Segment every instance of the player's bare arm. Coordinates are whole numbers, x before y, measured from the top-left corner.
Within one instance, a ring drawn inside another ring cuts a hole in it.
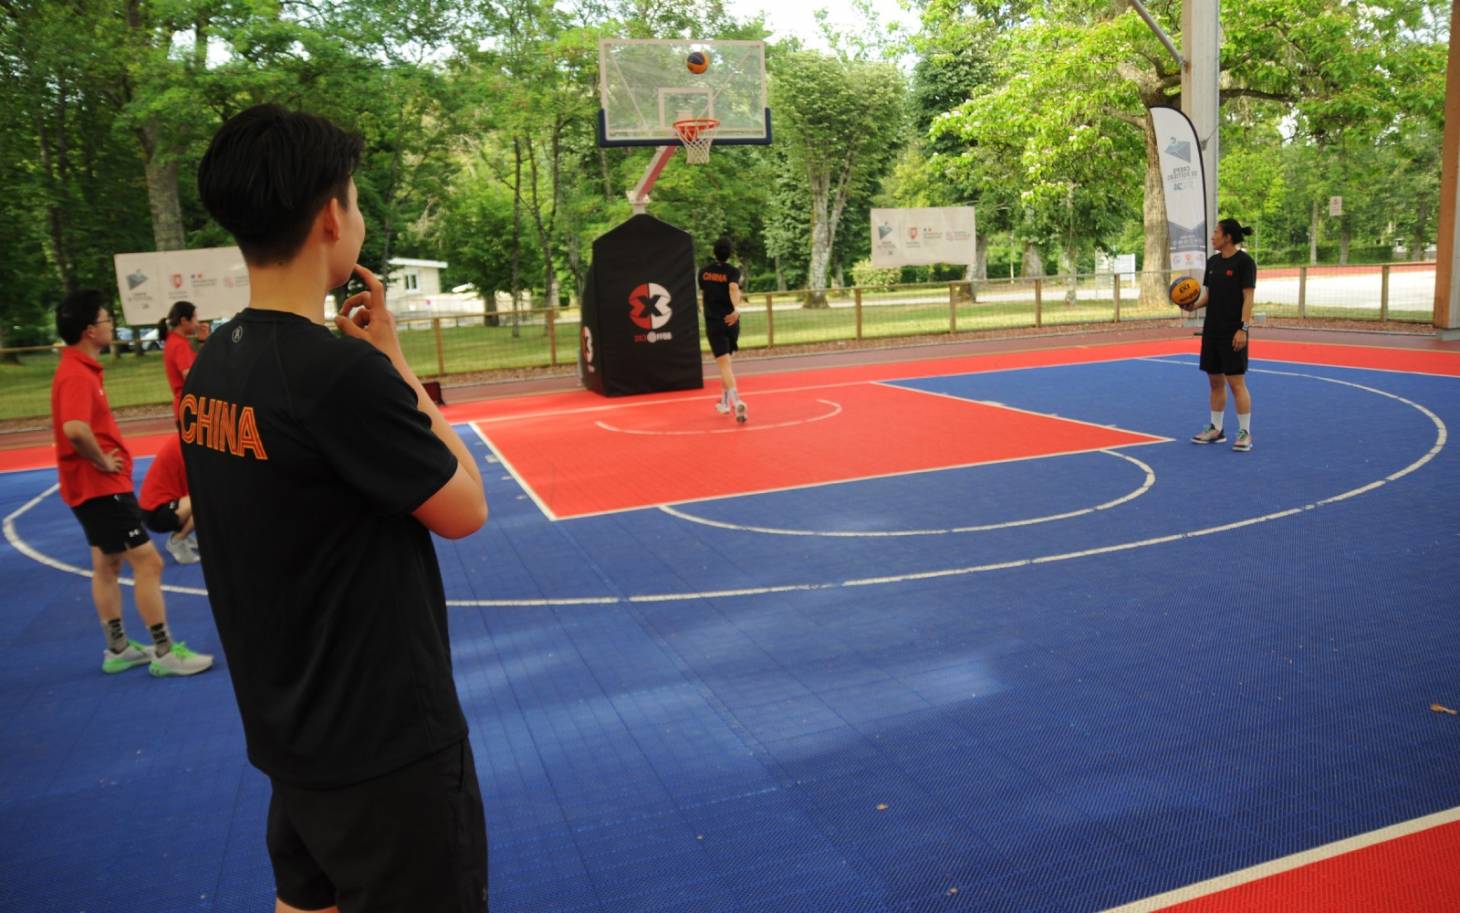
[[[416,519],[437,535],[454,539],[471,535],[485,523],[488,511],[480,474],[469,450],[432,401],[402,353],[393,318],[385,303],[383,285],[369,269],[357,264],[354,270],[368,288],[347,299],[335,320],[342,333],[367,341],[386,355],[400,374],[416,393],[419,407],[430,419],[433,433],[448,447],[457,459],[458,467],[452,478],[413,513]]]

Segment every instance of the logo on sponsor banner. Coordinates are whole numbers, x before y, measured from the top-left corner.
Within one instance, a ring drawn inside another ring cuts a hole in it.
[[[907,231],[909,239],[916,240],[918,236],[919,230],[916,226],[911,226],[913,227],[909,227]]]
[[[205,279],[205,274],[201,272],[194,272],[190,274],[191,280],[195,282]]]
[[[1189,163],[1192,161],[1191,148],[1191,143],[1188,141],[1182,141],[1172,136],[1165,151],[1169,154],[1181,160]]]
[[[170,278],[173,289],[180,289],[183,284],[183,277],[181,273],[173,273]]]
[[[889,224],[884,222],[878,224],[877,230],[878,234],[878,240],[880,241],[886,238],[890,235],[894,233],[895,229]]]
[[[126,277],[127,284],[129,290],[134,290],[139,286],[146,282],[149,278],[139,269]]]
[[[594,356],[593,343],[591,329],[586,326],[582,326],[582,338],[584,363],[588,372],[592,373],[596,371],[593,361]]]
[[[229,276],[225,276],[223,280],[225,288],[230,288],[234,287],[234,282],[233,277]]]
[[[650,331],[646,334],[635,334],[635,342],[647,341],[651,343],[672,338],[672,333],[668,331],[657,332],[668,323],[673,313],[669,306],[671,299],[669,292],[662,286],[656,283],[645,283],[636,287],[629,295],[630,319],[638,327]]]

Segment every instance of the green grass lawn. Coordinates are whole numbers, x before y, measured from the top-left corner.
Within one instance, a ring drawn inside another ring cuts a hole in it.
[[[404,351],[413,369],[425,379],[452,375],[504,369],[548,366],[552,361],[546,328],[540,317],[536,322],[522,324],[514,337],[511,326],[442,326],[439,359],[435,334],[427,324],[404,327],[400,334]],[[950,316],[948,303],[888,303],[911,297],[907,294],[865,294],[861,338],[876,339],[950,332]],[[19,365],[0,361],[0,420],[48,415],[50,383],[58,358],[51,352],[20,355]],[[114,408],[167,403],[171,400],[160,351],[139,356],[129,353],[117,358],[103,356],[107,389]],[[789,297],[772,307],[775,346],[822,343],[856,338],[856,316],[853,307],[806,309],[792,306]],[[959,302],[956,328],[962,332],[1034,326],[1035,320],[1033,301]],[[1064,302],[1063,287],[1045,289],[1041,318],[1043,326],[1113,321],[1114,298]],[[747,351],[768,346],[769,326],[762,295],[752,295],[744,318],[740,346]],[[559,321],[555,327],[557,365],[572,366],[576,362],[580,324],[575,321]],[[1175,308],[1163,305],[1141,307],[1134,291],[1121,302],[1121,320],[1170,318],[1176,316]],[[1377,320],[1377,311],[1309,307],[1308,316]],[[1258,304],[1257,310],[1273,316],[1296,316],[1296,308]],[[1394,312],[1391,319],[1430,320],[1428,312]],[[916,292],[923,300],[939,295],[936,287]]]

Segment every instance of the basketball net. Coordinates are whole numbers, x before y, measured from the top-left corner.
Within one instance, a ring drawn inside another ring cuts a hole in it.
[[[675,121],[672,126],[678,135],[685,150],[687,163],[693,165],[707,164],[712,144],[720,121],[710,118],[692,118]]]

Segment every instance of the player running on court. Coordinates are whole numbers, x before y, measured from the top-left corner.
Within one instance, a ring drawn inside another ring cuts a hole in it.
[[[1209,376],[1210,422],[1206,428],[1192,437],[1193,444],[1224,443],[1223,417],[1229,387],[1234,398],[1239,428],[1232,450],[1245,453],[1252,449],[1251,422],[1251,397],[1245,381],[1249,357],[1249,331],[1253,308],[1256,276],[1255,260],[1238,245],[1253,232],[1235,219],[1222,219],[1214,230],[1211,240],[1217,251],[1207,262],[1202,294],[1190,310],[1207,309],[1202,335],[1200,369]]]
[[[698,283],[703,295],[707,339],[719,370],[722,383],[722,397],[715,407],[720,414],[727,414],[733,410],[737,421],[744,423],[747,419],[747,406],[739,397],[732,365],[732,356],[738,349],[741,291],[740,287],[741,275],[739,270],[728,262],[733,248],[727,237],[716,240],[713,250],[715,259],[701,270]]]

